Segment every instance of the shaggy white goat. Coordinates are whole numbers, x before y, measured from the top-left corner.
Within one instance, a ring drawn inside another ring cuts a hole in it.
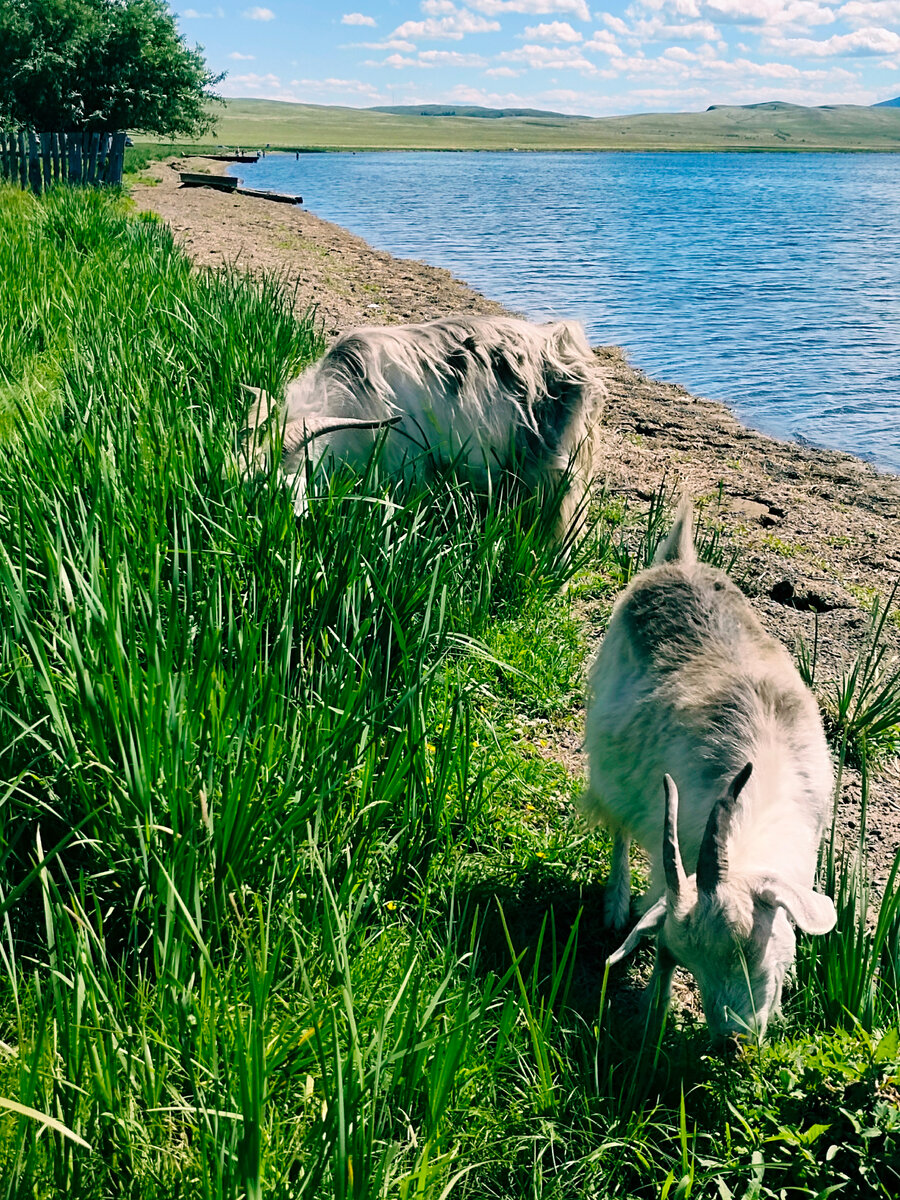
[[[647,934],[657,934],[657,956],[652,985],[666,1004],[676,963],[689,969],[698,983],[712,1037],[763,1035],[769,1017],[779,1006],[784,974],[795,956],[795,937],[789,919],[809,934],[826,934],[837,921],[832,900],[813,891],[818,851],[833,784],[833,770],[818,708],[784,647],[765,632],[744,597],[723,572],[697,561],[693,544],[691,505],[685,500],[651,567],[637,575],[616,603],[609,628],[590,673],[586,740],[591,775],[583,807],[615,832],[611,872],[605,895],[606,924],[620,929],[628,919],[630,886],[629,847],[633,838],[647,850],[653,863],[648,908],[609,963],[621,961]]]
[[[323,358],[290,383],[277,419],[282,433],[280,471],[294,491],[297,512],[304,510],[308,461],[316,469],[339,463],[365,466],[380,435],[385,439],[380,467],[392,475],[416,474],[455,463],[465,469],[475,485],[487,485],[496,468],[516,468],[531,489],[571,468],[572,482],[560,516],[561,532],[568,530],[590,481],[592,429],[602,410],[605,390],[598,365],[579,325],[567,321],[541,326],[508,317],[456,316],[417,325],[361,328],[342,335]],[[277,438],[263,431],[269,416],[268,398],[261,393],[248,418],[251,464],[264,471]]]

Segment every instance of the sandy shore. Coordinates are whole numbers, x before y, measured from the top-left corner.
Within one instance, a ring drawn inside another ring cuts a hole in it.
[[[652,380],[631,366],[618,348],[597,348],[609,388],[600,471],[611,490],[639,503],[647,501],[664,480],[709,501],[717,518],[742,550],[736,574],[767,626],[790,646],[802,635],[811,644],[818,614],[820,680],[832,679],[858,651],[868,626],[867,609],[876,593],[886,597],[900,570],[900,478],[882,474],[850,455],[780,441],[745,428],[725,406],[693,396],[679,385]],[[375,250],[358,237],[299,208],[202,188],[182,189],[171,165],[157,162],[146,173],[155,183],[132,186],[137,207],[157,212],[169,222],[192,257],[203,266],[230,261],[251,270],[277,270],[294,291],[300,312],[314,305],[330,336],[354,325],[419,321],[455,312],[499,313],[505,310],[443,270]],[[870,791],[869,848],[872,869],[882,878],[900,842],[900,764],[895,759],[877,772]],[[561,729],[548,738],[565,764],[579,770],[578,735]],[[841,825],[852,835],[858,819],[858,780],[850,775]],[[223,170],[223,164],[188,159],[179,169]],[[900,629],[892,623],[890,634],[900,648]]]

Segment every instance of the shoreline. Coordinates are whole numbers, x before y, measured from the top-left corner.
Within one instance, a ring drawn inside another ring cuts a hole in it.
[[[645,506],[663,482],[707,502],[707,514],[742,553],[734,573],[766,627],[792,648],[800,636],[811,646],[818,630],[819,680],[834,679],[864,643],[872,599],[886,599],[900,571],[900,479],[850,454],[783,441],[744,426],[726,405],[692,395],[683,386],[653,379],[632,365],[617,346],[594,349],[606,375],[609,394],[602,422],[597,473],[609,489],[635,507]],[[275,270],[293,291],[298,312],[316,306],[329,338],[354,325],[416,322],[455,312],[498,314],[511,311],[474,290],[443,269],[376,250],[359,237],[300,208],[203,188],[181,189],[175,169],[159,161],[148,168],[154,187],[135,180],[131,189],[138,208],[154,211],[168,221],[191,257],[200,265],[233,264],[252,271]],[[872,875],[882,879],[900,839],[900,762],[891,759],[872,774],[869,801],[869,839]],[[842,828],[851,837],[858,826],[859,781],[849,771],[842,804]],[[578,737],[570,728],[560,728],[554,754],[572,770],[579,770]],[[595,645],[605,610],[584,611],[588,640]],[[198,159],[186,161],[223,175],[227,164]],[[891,651],[900,650],[900,626],[888,621]]]
[[[686,154],[691,153],[714,154],[876,154],[894,155],[900,154],[900,147],[863,147],[817,146],[809,147],[787,146],[717,146],[707,145],[668,147],[664,146],[580,146],[516,147],[470,147],[359,145],[337,146],[295,146],[285,145],[266,148],[265,155],[318,154],[416,153],[453,154],[471,153],[476,154],[590,154]]]

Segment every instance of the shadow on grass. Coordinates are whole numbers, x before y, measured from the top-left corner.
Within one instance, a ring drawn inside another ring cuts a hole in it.
[[[461,915],[456,924],[461,949],[468,950],[474,930],[476,946],[475,968],[483,973],[505,974],[517,957],[522,981],[531,999],[570,1009],[588,1026],[602,1025],[614,1031],[615,1039],[632,1052],[636,1045],[658,1045],[644,989],[652,969],[653,953],[650,941],[634,955],[629,964],[613,967],[604,985],[607,957],[620,946],[626,934],[603,927],[603,885],[595,882],[581,883],[557,865],[539,863],[521,868],[517,874],[490,874],[457,888],[455,902]],[[705,1025],[689,1011],[685,1015],[686,1029],[664,1030],[664,1043],[695,1030],[706,1039]]]

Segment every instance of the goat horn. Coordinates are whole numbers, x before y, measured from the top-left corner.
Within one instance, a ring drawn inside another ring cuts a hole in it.
[[[676,902],[683,893],[686,877],[679,847],[677,828],[678,804],[678,790],[673,780],[667,773],[664,777],[665,807],[665,821],[663,847],[663,860],[666,882],[672,900]]]
[[[401,413],[384,418],[320,418],[320,424],[314,419],[303,420],[303,435],[296,440],[292,438],[289,445],[285,442],[284,451],[291,453],[315,439],[336,432],[349,429],[377,429],[397,425],[403,418]]]
[[[295,452],[317,438],[345,430],[377,429],[396,425],[404,418],[399,414],[384,418],[365,419],[361,418],[320,418],[318,424],[315,419],[303,421],[303,434],[298,437],[284,438],[283,453],[288,454]]]
[[[728,873],[727,844],[739,797],[752,772],[752,763],[748,762],[733,780],[727,795],[715,804],[709,815],[697,862],[697,891],[712,893]]]

